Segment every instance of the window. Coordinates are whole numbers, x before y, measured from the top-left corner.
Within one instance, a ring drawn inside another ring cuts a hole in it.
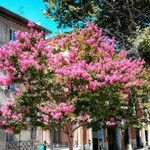
[[[37,131],[37,127],[31,127],[31,140],[36,140]]]
[[[16,39],[15,32],[15,30],[10,29],[9,33],[10,37],[9,39],[13,41],[17,40]]]
[[[9,40],[15,41],[16,40],[15,31],[16,30],[10,29],[9,32]],[[14,85],[8,86],[8,90],[12,91],[10,92],[15,92],[16,88],[16,87],[15,83]]]
[[[50,136],[52,144],[57,144],[55,143],[60,144],[60,130],[56,131],[57,130],[52,130],[54,131],[50,131]]]
[[[15,140],[15,135],[14,134],[10,134],[6,133],[6,142],[16,141]]]
[[[16,85],[14,84],[9,86],[8,85],[8,90],[12,91],[10,92],[15,92],[16,90]]]

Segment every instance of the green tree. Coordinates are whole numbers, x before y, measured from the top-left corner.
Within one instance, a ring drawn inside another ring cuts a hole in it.
[[[47,7],[44,13],[47,17],[53,18],[55,21],[59,23],[59,28],[60,26],[65,27],[65,26],[74,27],[80,27],[84,26],[88,22],[92,20],[96,22],[97,23],[99,27],[103,28],[109,35],[114,36],[123,44],[127,44],[127,37],[132,34],[135,30],[136,26],[140,25],[142,27],[146,26],[150,21],[150,1],[148,0],[44,0],[45,3]]]
[[[146,71],[144,76],[148,82],[147,85],[143,90],[141,97],[144,99],[145,99],[146,103],[144,105],[149,111],[147,112],[150,112],[150,27],[147,27],[143,29],[137,29],[137,31],[136,31],[134,36],[131,40],[133,44],[133,47],[138,50],[139,53],[142,58],[143,59],[145,60],[147,69],[147,73]]]
[[[148,28],[140,29],[139,29],[136,31],[134,36],[135,36],[131,41],[133,42],[133,46],[138,50],[140,55],[147,63],[148,64],[150,64],[150,27],[146,27]]]

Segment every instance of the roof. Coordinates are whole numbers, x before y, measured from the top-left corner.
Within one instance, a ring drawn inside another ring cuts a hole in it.
[[[28,28],[27,23],[28,25],[29,20],[11,11],[1,6],[0,7],[0,16],[1,16],[10,20],[17,23],[17,24],[21,24],[20,25]],[[51,31],[39,25],[35,24],[35,27],[37,30],[44,31],[45,34],[51,33]]]

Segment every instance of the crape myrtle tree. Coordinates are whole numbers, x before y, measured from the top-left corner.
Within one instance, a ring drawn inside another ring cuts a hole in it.
[[[109,34],[107,35],[115,36],[117,40],[119,40],[123,45],[127,47],[128,40],[127,42],[127,40],[128,36],[132,35],[136,28],[136,26],[139,26],[144,27],[148,25],[150,21],[150,1],[148,0],[43,0],[46,5],[46,9],[44,13],[47,17],[52,18],[59,23],[59,26],[66,27],[78,27],[78,26],[82,27],[90,21],[93,20]]]
[[[126,125],[133,124],[137,118],[137,122],[141,122],[136,114],[133,115],[135,105],[137,100],[134,95],[135,95],[136,91],[146,84],[146,82],[142,75],[145,70],[143,66],[144,61],[140,59],[133,60],[127,58],[127,53],[123,50],[118,53],[115,50],[115,38],[109,39],[103,34],[102,29],[98,28],[94,23],[89,24],[88,26],[81,30],[76,30],[67,34],[58,35],[47,40],[44,39],[43,34],[34,30],[34,26],[30,21],[31,33],[17,31],[16,33],[17,41],[11,41],[0,48],[0,69],[4,72],[4,76],[0,78],[0,85],[7,86],[16,84],[17,86],[14,99],[10,99],[0,108],[1,115],[4,120],[0,122],[1,127],[5,129],[9,133],[15,133],[32,126],[39,126],[45,129],[57,128],[61,128],[68,137],[69,150],[73,150],[73,134],[75,130],[81,126],[94,125],[96,121],[103,127],[120,127],[122,118]]]

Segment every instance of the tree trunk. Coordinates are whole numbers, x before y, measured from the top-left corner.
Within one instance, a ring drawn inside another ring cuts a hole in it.
[[[68,120],[64,126],[64,130],[63,130],[65,134],[66,134],[68,138],[68,142],[69,150],[73,150],[73,136],[74,130],[72,128],[72,124],[71,120],[72,119]]]
[[[73,150],[73,137],[74,139],[73,135],[74,137],[74,131],[78,129],[81,125],[82,124],[76,125],[78,124],[73,124],[73,123],[70,118],[66,123],[63,128],[63,132],[67,135],[68,139],[68,142],[69,150]]]
[[[68,137],[68,142],[69,150],[73,150],[73,134],[69,134],[67,135]]]

